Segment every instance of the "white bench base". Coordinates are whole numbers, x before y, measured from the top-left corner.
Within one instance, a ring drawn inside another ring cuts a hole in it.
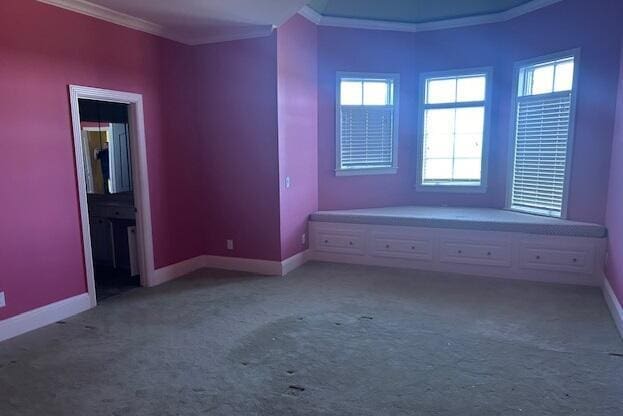
[[[481,231],[458,229],[340,223],[310,221],[310,242],[311,256],[314,260],[345,263],[407,268],[493,277],[594,286],[601,286],[606,252],[606,238],[577,237],[530,234],[515,232]]]

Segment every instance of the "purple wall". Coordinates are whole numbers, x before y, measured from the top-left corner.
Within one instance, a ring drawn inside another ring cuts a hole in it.
[[[605,203],[619,56],[620,22],[623,17],[623,3],[617,0],[600,0],[587,7],[585,0],[567,0],[508,22],[449,30],[414,33],[372,31],[319,27],[319,209],[338,209],[408,204],[504,207],[510,132],[510,110],[514,62],[579,47],[583,50],[580,63],[575,149],[572,165],[569,218],[582,221],[604,223]],[[484,194],[468,194],[415,192],[415,170],[420,166],[415,157],[418,113],[419,77],[422,72],[493,66],[492,118],[489,160],[489,188]],[[399,145],[399,173],[395,175],[335,177],[335,71],[399,73],[401,77]]]
[[[68,84],[75,84],[143,93],[151,196],[155,263],[158,268],[203,253],[201,230],[194,225],[201,212],[196,203],[200,189],[191,179],[197,176],[201,161],[193,156],[197,136],[186,125],[187,117],[179,111],[177,104],[189,96],[166,87],[172,80],[183,82],[187,72],[183,61],[188,58],[189,48],[161,39],[30,0],[1,0],[0,8],[0,122],[3,128],[0,143],[0,189],[2,212],[0,219],[0,288],[6,292],[7,307],[0,310],[0,320],[60,300],[86,292],[86,287],[69,105]]]
[[[196,48],[197,78],[196,87],[200,96],[197,111],[203,158],[203,173],[199,179],[203,182],[204,218],[207,254],[277,261],[281,259],[280,228],[279,173],[277,94],[277,40],[274,34],[269,37],[207,45]],[[233,239],[235,244],[233,252],[226,249],[226,239]]]
[[[279,136],[280,219],[281,229],[281,259],[289,258],[306,248],[301,239],[302,235],[306,233],[308,216],[318,209],[318,184],[317,97],[318,93],[317,74],[317,27],[302,17],[297,15],[278,29],[277,36],[278,68],[278,114]],[[286,189],[286,177],[290,178],[290,187]]]
[[[293,177],[293,187],[284,192],[280,203],[277,78],[278,72],[277,36],[198,47],[189,47],[30,0],[4,0],[0,6],[0,90],[6,99],[0,100],[0,120],[4,128],[0,148],[0,192],[3,209],[0,224],[0,289],[6,292],[8,306],[0,310],[0,320],[86,292],[68,91],[69,83],[141,93],[144,100],[155,262],[157,268],[204,254],[231,256],[278,261],[301,250],[300,238],[307,214],[316,209],[315,48],[298,51],[300,44],[315,41],[315,28],[298,17],[283,28],[281,71],[284,81],[279,88],[313,98],[306,102],[282,96],[281,103],[283,172]],[[302,111],[305,134],[291,133]],[[226,251],[225,239],[235,239],[235,251]],[[306,147],[304,158],[296,150],[298,146]],[[297,60],[306,59],[304,68]]]
[[[619,83],[618,88],[618,98],[616,110],[616,119],[615,128],[612,146],[612,153],[608,199],[606,218],[606,222],[609,232],[609,251],[608,262],[606,272],[608,279],[621,304],[623,304],[623,60],[622,58]]]
[[[3,208],[0,223],[0,288],[6,292],[8,305],[0,311],[0,320],[86,291],[67,84],[76,84],[141,93],[144,101],[156,268],[205,254],[279,261],[305,249],[300,240],[308,213],[320,209],[406,204],[444,204],[500,207],[504,205],[513,63],[518,60],[582,46],[576,141],[569,212],[572,219],[603,222],[620,51],[622,3],[612,0],[600,0],[600,7],[587,8],[582,0],[569,0],[507,23],[417,34],[315,27],[297,16],[269,37],[196,47],[185,46],[30,0],[3,0],[0,4],[0,93],[0,121],[4,129],[0,143],[0,192]],[[488,193],[467,195],[416,193],[414,189],[418,81],[420,72],[479,66],[494,66],[493,116]],[[335,71],[400,72],[401,78],[400,171],[396,176],[334,177]],[[619,160],[614,160],[608,221],[613,233],[612,252],[617,254],[623,245],[618,239]],[[609,276],[620,297],[622,268],[616,255],[611,256]],[[620,157],[621,125],[618,121],[614,157]],[[235,250],[227,251],[225,239],[235,239]],[[292,188],[285,189],[285,176],[291,177]]]
[[[201,183],[197,179],[202,177],[205,167],[199,151],[203,138],[198,127],[197,118],[201,113],[196,112],[198,97],[195,81],[197,77],[194,49],[174,42],[164,42],[160,49],[160,53],[158,70],[160,78],[159,88],[160,100],[159,112],[153,116],[152,128],[157,128],[157,122],[161,124],[162,139],[148,143],[151,205],[154,236],[155,267],[159,268],[201,255],[205,253],[205,233],[201,226],[204,220],[203,197]],[[160,220],[154,221],[154,217]]]

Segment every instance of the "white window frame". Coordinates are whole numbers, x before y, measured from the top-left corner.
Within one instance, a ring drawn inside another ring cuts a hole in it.
[[[336,107],[335,132],[336,152],[335,157],[336,167],[335,172],[336,176],[380,175],[387,174],[396,174],[398,170],[398,149],[399,127],[399,103],[400,75],[396,73],[376,73],[354,72],[336,72]],[[393,82],[393,113],[392,150],[392,166],[379,168],[341,168],[341,80],[345,78],[352,78],[356,79],[385,81],[390,80]]]
[[[570,50],[564,51],[516,62],[514,66],[513,83],[513,87],[511,99],[511,111],[510,138],[508,152],[507,184],[506,189],[506,209],[513,211],[555,218],[568,219],[568,207],[570,184],[570,177],[572,169],[573,155],[575,136],[576,112],[578,92],[578,81],[579,77],[581,48],[576,48]],[[513,208],[512,203],[513,185],[515,165],[515,153],[516,131],[519,85],[519,80],[521,68],[559,60],[574,57],[574,76],[572,84],[569,129],[567,145],[566,164],[561,212],[561,217],[549,215],[542,210],[525,208]]]
[[[479,68],[472,68],[422,73],[420,77],[420,94],[419,101],[420,107],[418,120],[419,124],[418,130],[417,159],[419,164],[416,170],[416,191],[423,192],[482,193],[487,192],[488,180],[489,135],[490,137],[493,67],[481,67]],[[473,107],[482,103],[482,101],[470,102],[435,104],[426,104],[427,81],[431,79],[459,77],[466,77],[485,74],[486,79],[486,85],[484,105],[485,111],[481,164],[481,176],[479,184],[470,184],[458,182],[444,182],[423,184],[424,150],[424,117],[426,109],[437,108],[450,108]]]

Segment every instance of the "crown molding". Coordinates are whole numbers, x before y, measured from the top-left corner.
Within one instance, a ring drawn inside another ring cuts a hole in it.
[[[325,16],[305,5],[298,13],[310,21],[318,25],[361,29],[399,31],[406,32],[416,32],[447,29],[507,21],[558,2],[563,0],[533,0],[529,3],[498,13],[485,15],[423,23],[409,23]],[[85,0],[36,0],[42,3],[61,8],[105,21],[131,29],[140,31],[188,45],[194,46],[203,44],[216,43],[269,36],[274,31],[274,26],[260,26],[233,33],[212,35],[204,37],[193,38],[176,33],[158,24],[104,7]]]
[[[197,46],[205,44],[220,43],[224,42],[248,39],[266,37],[271,35],[275,28],[275,26],[269,25],[251,27],[250,30],[233,33],[223,34],[190,39],[186,39],[183,43],[192,46]]]
[[[39,2],[54,6],[102,20],[128,28],[171,39],[163,27],[157,24],[132,16],[95,4],[82,0],[37,0]],[[177,38],[175,40],[180,41]]]
[[[84,0],[36,0],[42,3],[85,15],[101,20],[131,29],[143,32],[192,46],[211,43],[215,43],[268,36],[272,33],[273,27],[268,25],[264,26],[254,27],[249,30],[228,34],[221,34],[210,36],[194,38],[181,35],[170,30],[161,25],[98,5]]]
[[[508,21],[526,14],[563,1],[564,0],[532,0],[532,1],[502,12],[468,17],[420,23],[412,23],[363,19],[349,18],[326,16],[319,13],[308,6],[304,6],[299,12],[299,14],[315,24],[322,26],[327,26],[360,29],[396,31],[407,32],[418,32],[447,29],[503,22]]]
[[[325,17],[318,12],[307,5],[305,5],[298,13],[309,21],[318,25],[320,25]]]

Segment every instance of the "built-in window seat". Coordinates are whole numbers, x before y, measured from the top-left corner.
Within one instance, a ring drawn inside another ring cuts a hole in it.
[[[317,212],[310,216],[310,247],[316,260],[412,268],[498,277],[589,285],[600,285],[605,256],[607,229],[601,225],[577,222],[495,209],[410,206]]]

